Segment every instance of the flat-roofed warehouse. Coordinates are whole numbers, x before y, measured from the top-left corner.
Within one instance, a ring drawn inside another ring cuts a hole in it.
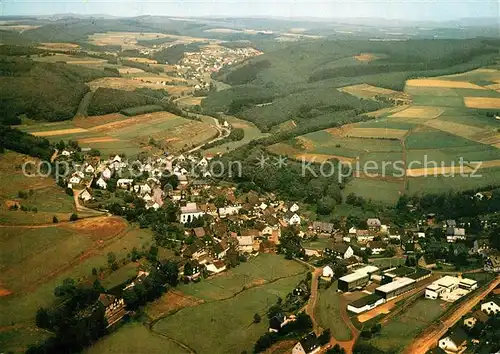
[[[347,292],[354,290],[354,289],[363,287],[367,285],[370,279],[370,275],[378,270],[378,267],[369,265],[362,268],[356,270],[352,273],[339,278],[338,289],[342,291]]]
[[[416,282],[415,280],[410,278],[403,277],[397,279],[390,283],[381,286],[375,289],[375,292],[383,297],[386,301],[402,294],[415,288]]]
[[[384,297],[376,293],[371,294],[356,300],[352,302],[347,305],[347,310],[358,314],[372,309],[384,303],[385,301]]]

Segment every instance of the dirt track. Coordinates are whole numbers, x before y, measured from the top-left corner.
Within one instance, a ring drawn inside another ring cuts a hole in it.
[[[445,318],[440,319],[438,323],[420,335],[409,345],[405,351],[408,354],[425,354],[427,351],[436,346],[439,340],[447,331],[451,327],[463,317],[467,313],[500,284],[500,276],[496,276],[498,277],[484,290],[480,292],[463,304],[454,312],[450,314]]]

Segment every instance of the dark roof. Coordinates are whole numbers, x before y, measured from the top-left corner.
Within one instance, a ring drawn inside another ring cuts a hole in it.
[[[356,308],[360,308],[365,306],[366,305],[371,305],[373,304],[382,298],[384,297],[380,295],[375,293],[370,294],[354,301],[349,304],[350,305]]]
[[[316,336],[314,332],[310,332],[307,336],[303,338],[300,342],[305,352],[308,353],[310,352],[319,346],[319,344]]]
[[[370,248],[374,248],[377,249],[377,248],[381,249],[385,249],[387,246],[387,244],[385,242],[381,241],[371,241],[366,245]]]
[[[465,341],[467,341],[468,337],[464,330],[459,327],[458,327],[453,330],[453,331],[449,336],[452,341],[458,346],[459,346]]]
[[[416,269],[414,268],[403,266],[401,266],[393,270],[386,272],[392,274],[393,274],[397,277],[405,277],[414,274],[416,271]]]
[[[318,229],[321,231],[327,232],[330,233],[333,231],[334,225],[331,223],[316,221],[314,221],[312,226],[313,226],[314,229]]]
[[[415,272],[410,274],[406,274],[405,276],[412,279],[416,280],[431,273],[431,271],[426,269],[421,268],[417,268]]]
[[[484,312],[478,309],[479,310],[474,311],[472,315],[475,318],[479,321],[483,323],[487,322],[489,318],[489,316]]]
[[[101,293],[99,296],[98,301],[100,302],[106,307],[113,303],[114,299],[115,301],[115,296],[107,294]]]
[[[348,249],[351,246],[345,243],[336,243],[331,246],[331,249],[336,252],[344,254]]]

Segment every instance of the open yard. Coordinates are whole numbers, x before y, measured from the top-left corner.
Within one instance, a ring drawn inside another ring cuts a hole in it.
[[[267,332],[268,323],[264,320],[257,324],[253,323],[253,317],[256,312],[264,318],[268,309],[277,301],[278,297],[284,298],[297,285],[300,280],[304,278],[303,274],[282,279],[240,292],[224,300],[203,303],[197,306],[184,308],[174,314],[163,319],[156,323],[153,328],[154,331],[175,339],[194,349],[197,353],[239,353],[245,350],[249,353],[258,338]],[[203,335],[193,335],[198,332]]]
[[[318,294],[319,296],[314,311],[316,319],[320,327],[324,329],[330,328],[333,337],[340,341],[346,341],[352,339],[352,334],[348,326],[344,322],[341,316],[341,307],[346,305],[341,303],[341,294],[337,292],[337,280],[327,289],[321,289]]]
[[[143,325],[139,323],[130,323],[123,326],[111,334],[101,339],[93,346],[85,351],[86,354],[141,354],[145,353],[152,354],[161,354],[165,353],[172,354],[185,354],[189,352],[173,342],[149,330]]]
[[[241,264],[237,267],[207,280],[197,283],[191,283],[186,285],[182,285],[178,288],[184,293],[201,299],[207,301],[219,300],[228,298],[245,289],[273,282],[279,279],[294,276],[298,274],[304,274],[306,270],[302,265],[294,261],[282,259],[284,257],[268,254],[260,254],[259,256]]]
[[[413,304],[401,314],[391,319],[382,326],[382,330],[380,334],[373,338],[370,342],[384,352],[398,352],[406,346],[419,332],[425,328],[442,314],[445,310],[447,305],[444,301],[438,300],[432,300],[421,298]]]

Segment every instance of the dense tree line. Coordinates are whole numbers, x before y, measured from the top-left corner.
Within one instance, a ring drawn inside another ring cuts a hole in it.
[[[163,67],[159,66],[151,66],[151,65],[147,63],[143,63],[130,60],[122,59],[121,61],[122,65],[139,69],[144,70],[144,71],[158,74],[164,72],[164,71]]]
[[[237,68],[229,72],[224,81],[231,85],[240,85],[252,82],[256,79],[259,73],[271,66],[271,62],[268,60],[260,60],[262,61],[253,62]]]
[[[88,115],[100,115],[117,112],[127,108],[139,106],[154,105],[161,105],[162,101],[158,98],[148,94],[144,94],[140,91],[129,91],[107,88],[98,88],[95,92],[88,108]]]
[[[6,124],[20,124],[19,116],[25,114],[29,118],[37,120],[58,121],[70,119],[76,114],[79,103],[89,88],[84,83],[94,79],[107,76],[115,76],[110,72],[91,69],[73,65],[34,62],[28,59],[13,57],[0,56],[0,121]]]
[[[42,160],[49,161],[54,149],[50,145],[49,141],[43,138],[34,136],[9,127],[0,125],[0,153],[5,149],[11,150],[20,153],[40,158]]]
[[[184,56],[184,52],[190,52],[197,51],[201,44],[197,43],[193,43],[189,44],[176,44],[167,48],[166,48],[154,53],[153,58],[160,63],[177,64]]]

